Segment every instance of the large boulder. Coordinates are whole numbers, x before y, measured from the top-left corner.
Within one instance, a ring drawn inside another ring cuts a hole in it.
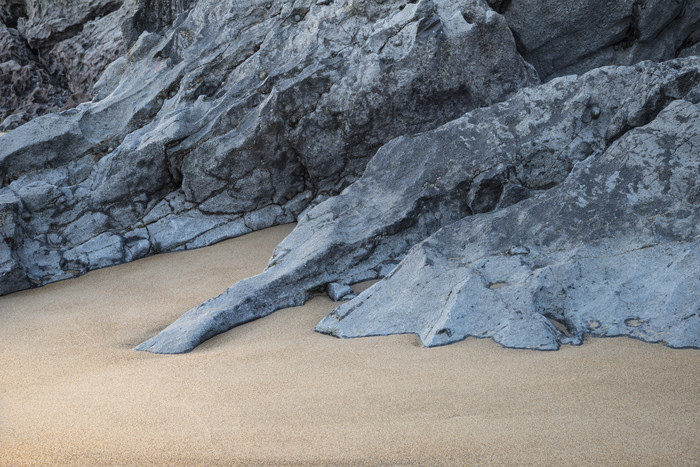
[[[337,309],[319,324],[317,330],[343,337],[413,332],[419,334],[426,345],[440,345],[470,336],[491,337],[511,347],[554,349],[562,342],[579,343],[584,334],[629,335],[678,347],[700,345],[698,226],[700,222],[698,154],[700,139],[700,58],[658,63],[646,62],[633,67],[606,67],[585,74],[554,79],[545,85],[524,89],[503,103],[475,110],[433,131],[394,139],[377,152],[361,178],[341,193],[306,212],[293,232],[278,247],[266,271],[240,282],[219,296],[191,310],[137,349],[163,353],[184,353],[214,335],[278,309],[300,304],[330,283],[349,283],[386,276],[384,280]]]
[[[469,337],[490,337],[507,347],[555,350],[563,343],[580,344],[584,336],[629,336],[674,347],[700,347],[700,186],[698,148],[700,141],[700,105],[679,99],[668,105],[650,124],[628,131],[605,149],[580,162],[562,184],[528,200],[492,214],[466,218],[446,227],[414,247],[389,277],[353,301],[339,307],[316,327],[319,331],[342,337],[415,333],[427,347],[448,344]]]
[[[31,284],[39,285],[159,252],[198,247],[275,224],[293,221],[306,207],[342,190],[359,177],[376,149],[396,136],[434,128],[472,109],[504,100],[522,87],[538,83],[535,70],[520,57],[505,19],[477,0],[437,0],[369,2],[233,2],[225,9],[218,0],[201,0],[189,10],[172,13],[173,26],[161,35],[163,27],[146,15],[124,26],[143,30],[126,55],[111,64],[95,86],[95,100],[63,113],[38,118],[3,137],[0,147],[0,193],[9,191],[21,201],[16,239],[11,243],[12,253]]]

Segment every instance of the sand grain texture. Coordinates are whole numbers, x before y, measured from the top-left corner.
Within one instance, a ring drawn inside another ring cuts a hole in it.
[[[91,273],[79,278],[0,298],[0,465],[197,464],[548,464],[699,465],[700,453],[700,351],[671,349],[628,339],[594,339],[577,348],[565,347],[558,352],[508,351],[491,342],[472,339],[446,347],[424,349],[413,336],[341,340],[314,333],[312,327],[335,306],[327,297],[317,297],[303,307],[285,310],[212,339],[189,354],[172,357],[132,351],[132,347],[160,330],[189,308],[225,290],[232,283],[262,270],[274,247],[293,227],[284,225],[196,251],[163,255]]]

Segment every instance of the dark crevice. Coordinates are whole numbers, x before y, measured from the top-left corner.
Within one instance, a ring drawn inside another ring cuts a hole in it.
[[[481,181],[473,194],[473,198],[469,204],[471,211],[476,214],[483,213],[491,211],[495,208],[503,193],[504,182],[496,178],[492,178]]]
[[[675,58],[679,57],[683,50],[691,47],[699,43],[700,43],[700,29],[690,33],[681,43],[677,48],[675,52]]]
[[[18,25],[18,20],[21,18],[26,18],[27,16],[26,5],[24,0],[8,0],[7,5],[3,9],[5,14],[1,18],[7,27],[10,28],[16,29]]]
[[[659,93],[650,97],[644,104],[641,110],[635,115],[628,117],[622,122],[617,123],[617,126],[613,123],[608,129],[609,134],[605,134],[605,149],[609,148],[612,144],[633,129],[644,126],[655,120],[659,113],[674,101],[683,98],[685,93],[700,83],[700,74],[691,71],[679,77],[674,84],[680,92],[681,95],[668,95],[665,89],[660,89]]]
[[[183,137],[178,139],[170,141],[165,145],[165,155],[166,163],[172,182],[174,191],[182,187],[183,176],[181,169],[183,161],[190,152],[191,151],[177,151],[177,147],[188,137]]]
[[[196,0],[178,0],[174,1],[154,0],[141,0],[139,7],[134,15],[125,21],[122,27],[122,31],[127,50],[133,44],[144,31],[156,33],[162,35],[173,23],[180,14],[190,9]]]
[[[614,50],[626,50],[632,47],[640,37],[640,33],[638,27],[637,22],[634,15],[630,23],[625,31],[623,38],[618,41],[612,45]]]
[[[510,30],[512,34],[515,44],[517,52],[525,59],[526,56],[528,51],[526,47],[519,36],[519,35],[513,28],[509,27]]]
[[[489,6],[495,11],[500,14],[504,14],[510,6],[513,0],[486,0]]]

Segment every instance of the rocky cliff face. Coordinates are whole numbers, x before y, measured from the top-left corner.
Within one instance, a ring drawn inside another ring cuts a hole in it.
[[[37,116],[76,106],[80,103],[91,99],[93,86],[107,65],[124,53],[121,24],[135,10],[135,0],[96,0],[84,1],[62,0],[8,0],[0,5],[0,84],[2,91],[0,98],[0,131],[11,130]]]
[[[696,0],[670,0],[666,1],[626,0],[603,2],[596,0],[564,0],[553,2],[543,2],[536,0],[490,0],[490,4],[503,14],[512,30],[522,56],[537,69],[543,80],[574,73],[580,73],[605,65],[630,65],[646,59],[666,60],[678,57],[682,51],[700,40],[700,3]]]
[[[369,278],[388,277],[329,316],[317,329],[342,337],[415,331],[427,346],[443,344],[469,336],[489,336],[508,346],[549,349],[593,335],[626,334],[675,346],[698,346],[698,314],[697,279],[690,273],[697,262],[696,227],[698,219],[696,150],[699,66],[695,53],[700,27],[700,5],[696,1],[562,2],[483,2],[479,0],[234,2],[199,0],[98,1],[43,4],[14,0],[1,9],[6,41],[13,84],[56,103],[76,89],[95,95],[93,101],[64,112],[34,119],[0,139],[0,294],[80,275],[89,270],[161,252],[197,247],[298,218],[298,228],[280,245],[267,270],[188,313],[140,349],[169,353],[187,351],[218,332],[293,304],[326,287],[337,298],[347,292],[346,284]],[[678,259],[667,273],[672,286],[657,288],[649,269],[628,266],[638,260],[655,264]],[[36,98],[7,92],[12,113],[30,105]],[[634,283],[643,284],[654,297],[622,293]],[[632,67],[599,67],[678,57],[692,57],[660,64],[644,62]],[[44,73],[21,69],[39,63]],[[582,76],[555,77],[593,70]]]
[[[473,108],[502,100],[521,87],[537,83],[535,71],[518,54],[505,20],[480,3],[470,2],[472,22],[468,22],[456,3],[442,2],[313,5],[309,10],[288,3],[251,5],[234,3],[230,9],[217,8],[218,2],[200,1],[164,38],[156,33],[143,33],[126,56],[112,64],[96,87],[96,101],[68,112],[37,119],[7,135],[0,151],[1,171],[9,208],[20,219],[9,246],[16,270],[24,270],[28,283],[42,284],[150,254],[203,245],[282,222],[291,222],[313,201],[336,193],[359,177],[376,149],[392,138],[442,124]]]

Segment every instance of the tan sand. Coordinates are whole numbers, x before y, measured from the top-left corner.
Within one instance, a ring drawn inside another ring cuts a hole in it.
[[[81,278],[0,298],[0,465],[189,464],[293,463],[306,464],[521,464],[548,465],[615,464],[700,465],[700,351],[671,349],[627,339],[591,339],[578,348],[566,347],[558,352],[504,350],[492,342],[472,339],[443,348],[422,349],[415,336],[342,340],[314,333],[311,328],[334,306],[326,297],[317,297],[303,307],[282,311],[213,339],[188,355],[164,356],[132,351],[131,347],[149,337],[191,307],[221,291],[234,282],[262,270],[274,246],[292,227],[284,226],[225,242],[203,250],[164,255],[91,273]]]

